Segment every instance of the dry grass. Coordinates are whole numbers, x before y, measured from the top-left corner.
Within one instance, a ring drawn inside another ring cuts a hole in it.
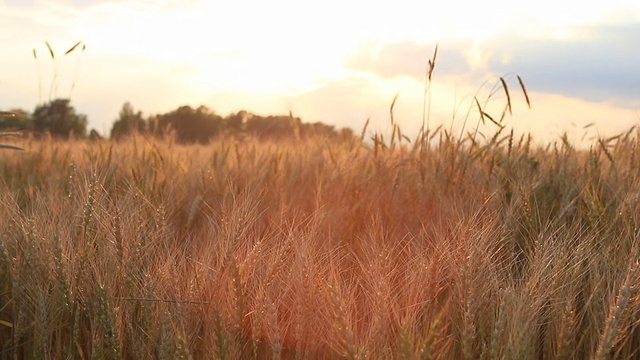
[[[563,139],[544,148],[534,148],[529,138],[500,133],[488,141],[458,140],[443,131],[427,133],[415,143],[402,145],[400,136],[392,147],[382,141],[367,146],[358,139],[340,142],[318,138],[303,142],[276,143],[220,139],[207,146],[178,146],[171,141],[136,137],[122,143],[17,139],[26,152],[0,152],[0,352],[3,358],[275,358],[478,359],[501,358],[635,358],[639,347],[637,287],[640,209],[640,136],[635,132],[599,142],[588,151],[578,151]]]

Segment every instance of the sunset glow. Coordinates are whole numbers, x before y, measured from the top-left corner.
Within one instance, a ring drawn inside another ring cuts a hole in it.
[[[521,101],[512,121],[515,125],[537,113],[537,122],[554,126],[521,126],[546,138],[550,128],[571,130],[571,119],[603,114],[601,120],[594,119],[605,133],[620,126],[607,126],[612,123],[628,125],[637,122],[640,49],[615,44],[637,44],[640,25],[640,5],[629,0],[576,6],[575,2],[554,2],[553,6],[500,0],[480,2],[450,1],[429,9],[425,3],[402,1],[386,5],[362,1],[329,1],[309,3],[285,0],[272,2],[246,1],[223,2],[191,1],[28,1],[0,0],[3,56],[0,60],[0,109],[21,108],[31,111],[39,101],[47,101],[54,68],[43,41],[47,40],[60,55],[80,38],[88,47],[84,53],[57,59],[58,73],[57,97],[71,96],[75,108],[89,116],[90,126],[106,134],[124,101],[148,114],[168,111],[182,105],[205,105],[222,114],[244,109],[258,113],[295,113],[306,121],[320,121],[340,127],[349,125],[358,131],[367,118],[383,129],[388,122],[388,106],[396,93],[400,94],[397,108],[399,121],[408,129],[417,129],[421,121],[425,66],[438,42],[440,51],[431,91],[432,117],[436,123],[455,124],[453,109],[457,100],[475,93],[485,80],[518,73],[528,86],[535,112],[529,112]],[[35,64],[30,55],[34,47],[40,54]],[[600,56],[590,51],[599,48]]]

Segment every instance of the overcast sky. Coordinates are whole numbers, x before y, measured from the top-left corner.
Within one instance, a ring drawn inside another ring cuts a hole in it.
[[[586,124],[592,135],[608,136],[637,124],[640,118],[640,2],[634,0],[597,2],[572,1],[534,2],[493,0],[432,2],[409,0],[386,2],[331,0],[310,2],[289,0],[184,1],[0,0],[0,111],[19,107],[33,112],[36,105],[52,98],[70,98],[77,111],[88,115],[91,127],[107,134],[125,101],[147,114],[167,112],[183,105],[205,105],[222,115],[244,109],[258,114],[293,113],[307,121],[319,121],[360,131],[368,117],[380,132],[389,127],[389,104],[398,93],[395,116],[407,133],[417,130],[422,122],[425,65],[439,43],[439,52],[430,92],[431,106],[430,126],[441,124],[459,130],[476,126],[477,113],[466,116],[474,95],[485,101],[501,76],[506,79],[512,94],[513,115],[505,120],[507,125],[546,140],[568,130],[575,139],[584,136]],[[506,100],[502,91],[491,94],[487,110],[499,117]],[[533,104],[529,111],[514,74],[522,76]],[[86,50],[62,54],[80,39],[86,44]],[[44,40],[50,43],[57,57],[53,63]]]

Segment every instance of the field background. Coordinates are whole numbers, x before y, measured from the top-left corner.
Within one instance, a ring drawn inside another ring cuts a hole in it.
[[[0,357],[40,359],[197,358],[317,358],[430,359],[635,358],[640,344],[638,320],[640,173],[639,133],[632,130],[615,138],[596,140],[588,150],[579,151],[563,137],[543,148],[505,131],[481,143],[453,137],[442,130],[410,142],[399,136],[393,141],[365,143],[359,138],[328,138],[321,136],[274,141],[220,137],[207,145],[179,145],[171,139],[134,136],[120,142],[21,138],[11,142],[27,151],[0,151]]]

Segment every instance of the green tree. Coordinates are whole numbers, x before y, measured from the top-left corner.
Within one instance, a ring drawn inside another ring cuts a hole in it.
[[[31,130],[33,127],[33,121],[30,115],[27,111],[20,109],[13,109],[8,112],[0,112],[0,131],[28,130]]]
[[[237,134],[241,133],[244,129],[244,125],[246,121],[254,116],[253,114],[244,110],[242,110],[236,113],[233,113],[224,118],[224,127],[226,131],[233,134]]]
[[[186,143],[196,142],[201,143],[206,143],[219,134],[222,129],[223,123],[223,118],[204,106],[194,109],[189,106],[181,106],[180,108],[167,114],[159,115],[157,119],[154,123],[157,131],[161,132],[168,128],[172,129],[175,133],[178,141]]]
[[[262,139],[280,139],[294,136],[294,129],[295,127],[290,116],[286,115],[270,116],[264,117],[255,115],[246,120],[245,127],[246,132]],[[294,121],[301,122],[297,117]]]
[[[47,132],[56,137],[68,138],[72,133],[76,136],[85,137],[87,130],[87,116],[80,114],[76,114],[75,110],[70,104],[70,99],[57,99],[43,105],[40,105],[34,110],[33,117],[34,130],[38,132]]]
[[[146,133],[148,128],[147,123],[144,119],[141,111],[135,112],[133,107],[129,102],[125,102],[120,112],[119,117],[114,123],[110,135],[111,139],[118,140],[134,133]]]

